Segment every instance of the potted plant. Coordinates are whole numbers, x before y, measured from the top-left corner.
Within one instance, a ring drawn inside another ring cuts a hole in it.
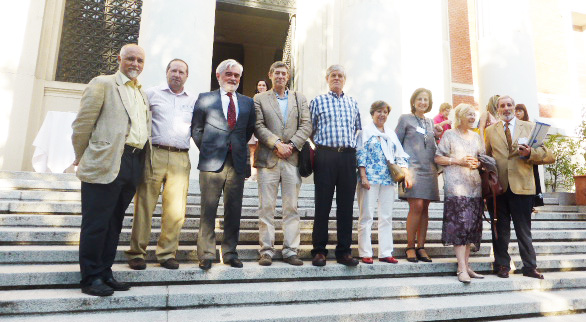
[[[577,156],[583,153],[586,136],[586,121],[583,121],[577,131],[578,137],[571,137],[559,134],[555,134],[549,135],[544,144],[548,149],[550,149],[556,158],[556,163],[545,165],[545,169],[550,176],[545,181],[546,186],[550,188],[552,192],[557,193],[560,204],[563,205],[575,204],[579,198],[586,205],[586,168],[584,165],[586,154],[583,155],[584,159],[580,160]],[[578,193],[572,193],[573,190]]]
[[[586,205],[586,151],[583,155],[583,163],[578,165],[574,176],[573,176],[575,184],[576,198],[576,205]],[[586,121],[583,116],[583,120],[580,125],[577,129],[578,138],[578,142],[581,147],[583,153],[586,148]]]

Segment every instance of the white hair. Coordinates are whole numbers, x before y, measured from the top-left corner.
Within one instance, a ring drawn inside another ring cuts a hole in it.
[[[228,59],[223,61],[217,66],[216,71],[217,74],[222,74],[226,69],[231,68],[235,66],[239,68],[240,70],[240,74],[244,73],[243,72],[243,66],[237,61],[233,59]]]
[[[337,71],[342,73],[344,77],[344,79],[346,78],[346,74],[345,70],[343,66],[339,64],[334,64],[336,65],[331,65],[326,71],[326,79],[329,77],[332,72]]]

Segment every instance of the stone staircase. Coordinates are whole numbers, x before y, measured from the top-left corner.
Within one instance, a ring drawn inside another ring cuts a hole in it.
[[[360,321],[481,320],[586,321],[586,213],[580,213],[576,206],[559,206],[554,198],[546,198],[546,205],[533,215],[533,234],[539,269],[545,273],[546,280],[536,280],[513,273],[509,279],[500,279],[493,275],[464,286],[455,278],[456,264],[452,248],[443,246],[440,241],[441,233],[442,203],[431,203],[427,250],[434,263],[409,263],[404,260],[406,241],[405,221],[408,208],[405,202],[395,202],[394,221],[395,256],[401,259],[398,265],[378,263],[349,268],[330,260],[325,267],[313,267],[310,262],[311,232],[313,213],[313,185],[303,184],[299,202],[302,224],[300,257],[306,261],[304,266],[294,267],[276,260],[271,267],[261,267],[256,263],[258,247],[257,194],[256,183],[246,183],[239,255],[245,261],[243,270],[216,263],[208,273],[199,269],[194,251],[199,223],[199,184],[192,180],[189,192],[187,217],[181,236],[177,257],[181,263],[180,270],[166,270],[154,262],[154,249],[160,226],[160,206],[155,212],[148,267],[143,272],[128,269],[123,251],[128,248],[132,218],[133,204],[127,211],[114,270],[117,278],[133,285],[129,292],[117,292],[111,297],[101,298],[83,295],[79,289],[78,243],[81,218],[80,183],[74,176],[20,172],[0,172],[0,321],[306,321]],[[485,222],[482,247],[471,259],[473,270],[488,273],[492,270],[490,227]],[[517,244],[512,241],[510,249],[516,268],[521,266]],[[334,211],[330,222],[332,247],[336,238]],[[277,231],[276,242],[282,242],[282,234]],[[375,253],[377,234],[373,234]],[[224,224],[220,215],[217,226]]]

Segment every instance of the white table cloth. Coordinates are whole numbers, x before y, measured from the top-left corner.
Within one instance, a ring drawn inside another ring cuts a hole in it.
[[[75,158],[75,156],[71,140],[72,132],[72,124],[77,114],[70,112],[49,111],[33,143],[35,149],[32,161],[33,168],[37,172],[43,172],[62,173],[71,166]]]

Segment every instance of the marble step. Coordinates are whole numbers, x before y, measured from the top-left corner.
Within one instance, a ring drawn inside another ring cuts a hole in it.
[[[0,203],[0,214],[5,213],[16,214],[14,213],[43,214],[81,214],[81,203],[77,202],[50,202],[28,201],[10,201],[2,200]],[[543,211],[531,216],[536,220],[562,220],[566,218],[578,218],[575,220],[586,220],[586,213],[579,213],[575,210],[570,212],[553,210],[547,212]],[[394,217],[398,218],[402,217],[406,217],[408,210],[408,204],[404,202],[396,202],[394,209]],[[429,215],[430,218],[443,218],[443,204],[435,203],[430,204]],[[256,204],[242,206],[242,217],[257,217],[258,209],[255,205],[258,203],[256,200]],[[315,212],[313,205],[306,207],[299,207],[298,211],[301,217],[313,217]],[[186,210],[187,216],[198,216],[200,213],[200,206],[187,205]],[[134,205],[132,204],[126,209],[126,214],[132,215],[134,211]],[[161,206],[157,205],[154,212],[155,216],[161,214],[162,210]],[[334,217],[337,209],[333,206],[329,217]],[[223,215],[223,208],[221,205],[218,209],[218,216]],[[356,219],[359,215],[357,207],[355,208],[353,214]],[[276,212],[279,217],[281,213],[281,208],[277,207]]]
[[[8,245],[0,247],[0,264],[78,263],[79,259],[78,245]],[[581,241],[572,243],[562,242],[533,242],[537,256],[569,254],[586,254],[586,242]],[[454,257],[453,248],[444,246],[440,243],[428,243],[425,247],[431,258]],[[197,261],[196,245],[180,245],[176,255],[177,260],[183,263],[192,263]],[[256,245],[239,245],[237,250],[240,258],[244,261],[257,261],[260,247]],[[492,256],[492,245],[489,241],[481,244],[480,251],[470,253],[472,257]],[[312,246],[307,244],[299,246],[299,255],[301,259],[309,261],[312,259],[311,252]],[[156,245],[150,245],[147,249],[146,259],[150,266],[158,266],[155,254]],[[396,258],[405,259],[404,253],[407,246],[405,243],[395,243],[393,253]],[[126,263],[127,258],[124,252],[129,249],[129,245],[121,245],[118,249],[115,262]],[[515,256],[519,254],[518,243],[512,242],[509,246],[509,254]],[[283,245],[276,245],[275,261],[281,260],[282,256],[280,250]],[[378,253],[378,245],[373,243],[373,251],[375,258]],[[358,251],[355,246],[352,250],[353,256],[358,257]],[[334,251],[328,253],[328,258],[334,259]],[[218,248],[216,256],[220,259],[220,253]]]
[[[415,276],[454,276],[457,266],[455,258],[437,258],[431,263],[411,263],[401,259],[398,264],[391,264],[376,262],[372,265],[360,264],[355,267],[346,267],[330,259],[324,267],[313,267],[310,262],[306,261],[303,266],[294,266],[281,262],[275,261],[272,266],[264,267],[255,262],[245,262],[243,268],[237,269],[221,263],[215,263],[209,271],[204,271],[198,268],[197,263],[182,264],[178,270],[170,270],[154,265],[143,271],[136,271],[129,268],[127,264],[114,264],[112,268],[117,279],[128,282],[133,285],[176,284],[240,283],[288,281],[315,280],[383,278]],[[80,280],[79,264],[39,264],[35,265],[25,264],[23,265],[0,265],[0,289],[9,290],[16,288],[50,288],[65,286],[77,287]],[[554,255],[537,257],[537,267],[545,273],[547,279],[547,271],[567,271],[586,270],[586,258],[581,254],[573,255]],[[491,272],[493,259],[489,257],[475,257],[470,259],[470,264],[473,270],[480,272]],[[513,267],[522,268],[521,259],[517,256],[512,256]]]
[[[99,298],[86,295],[76,289],[53,289],[0,291],[0,308],[5,315],[69,312],[101,312],[111,310],[170,310],[191,309],[221,306],[233,307],[238,306],[311,303],[316,302],[323,303],[345,301],[388,300],[406,300],[414,298],[450,296],[454,294],[467,295],[469,299],[480,294],[515,292],[548,292],[564,289],[586,289],[586,272],[553,272],[547,274],[547,279],[542,281],[514,274],[507,280],[500,279],[493,275],[487,275],[485,279],[477,279],[468,285],[458,282],[455,276],[448,276],[388,278],[378,278],[359,280],[331,280],[272,282],[209,284],[152,286],[133,287],[128,292],[117,292],[111,297]]]
[[[40,227],[0,227],[0,243],[3,244],[77,244],[79,240],[79,236],[80,232],[78,228],[62,228],[58,227],[54,228]],[[532,230],[533,241],[569,241],[574,242],[586,239],[586,230]],[[195,244],[197,236],[198,230],[192,229],[182,229],[179,240],[184,245]],[[258,243],[258,230],[240,230],[240,243],[245,244]],[[428,230],[427,241],[431,243],[441,241],[441,230]],[[312,231],[308,228],[301,231],[301,240],[302,244],[310,244]],[[394,230],[393,235],[395,242],[401,242],[406,240],[406,230]],[[131,230],[127,228],[122,230],[120,237],[120,244],[127,244],[130,238]],[[159,239],[160,229],[152,229],[150,242],[153,244]],[[491,232],[488,230],[484,230],[482,236],[483,243],[491,241]],[[330,229],[329,234],[329,239],[330,243],[336,243],[336,231]],[[276,231],[275,236],[276,243],[282,242],[282,231]],[[223,232],[220,230],[216,230],[216,237],[219,242],[223,239]],[[378,241],[378,234],[374,233],[372,237],[373,242]],[[516,240],[515,233],[511,231],[511,242]],[[357,239],[357,233],[355,230],[352,237],[355,242]]]
[[[41,215],[19,214],[0,214],[0,227],[4,226],[21,227],[66,227],[79,228],[81,224],[81,216],[77,215]],[[554,221],[538,220],[534,218],[532,224],[532,230],[539,230],[546,229],[550,230],[581,229],[586,229],[586,221],[573,220],[570,218],[558,221]],[[397,211],[394,217],[393,223],[393,229],[405,229],[406,225],[406,215],[402,212]],[[256,218],[242,218],[240,224],[242,229],[259,229],[259,220]],[[197,229],[199,226],[200,219],[196,217],[187,217],[182,228],[187,229]],[[434,217],[429,220],[429,229],[441,229],[442,223],[440,218]],[[301,229],[312,229],[313,225],[313,218],[300,220]],[[152,221],[152,228],[161,228],[161,216],[153,216]],[[131,228],[133,219],[131,215],[124,217],[123,226],[127,228]],[[276,229],[282,229],[282,221],[280,216],[275,218],[275,225]],[[336,229],[335,219],[331,219],[329,222],[330,229]],[[219,227],[223,227],[224,219],[221,217],[217,219]],[[378,221],[376,216],[372,224],[375,230],[378,226]],[[488,230],[490,227],[489,222],[483,221],[483,227]],[[352,228],[357,229],[358,222],[354,219]]]

